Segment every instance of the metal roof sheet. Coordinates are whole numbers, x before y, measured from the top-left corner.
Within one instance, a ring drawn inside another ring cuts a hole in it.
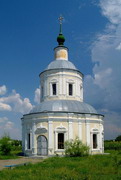
[[[98,114],[96,110],[90,105],[83,102],[72,100],[49,100],[51,101],[46,101],[42,102],[37,106],[36,106],[29,112],[31,113],[46,112],[70,112],[81,113],[85,113]]]
[[[67,60],[56,60],[52,61],[47,67],[46,70],[55,69],[63,68],[68,69],[70,69],[77,70],[77,69],[74,64]]]

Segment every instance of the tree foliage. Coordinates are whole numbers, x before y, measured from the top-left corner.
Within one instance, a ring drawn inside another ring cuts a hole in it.
[[[65,144],[65,152],[66,156],[78,157],[78,156],[82,157],[83,156],[87,156],[89,153],[89,147],[84,144],[80,141],[78,137],[74,140],[66,141]]]
[[[22,150],[22,141],[20,140],[11,140],[12,150]]]
[[[116,137],[115,141],[121,141],[121,135],[120,135]]]
[[[0,153],[3,155],[9,155],[11,151],[12,147],[11,144],[11,140],[9,136],[8,135],[4,135],[0,140]]]

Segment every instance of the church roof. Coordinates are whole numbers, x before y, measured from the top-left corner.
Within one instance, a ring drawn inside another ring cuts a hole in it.
[[[42,102],[37,106],[36,106],[29,112],[32,113],[48,112],[67,112],[82,113],[97,114],[98,114],[96,110],[90,105],[83,102],[72,100],[49,100],[51,101],[46,101]]]
[[[61,68],[68,69],[77,70],[77,69],[74,64],[67,60],[56,60],[52,61],[47,67],[46,70],[55,69],[63,69]]]

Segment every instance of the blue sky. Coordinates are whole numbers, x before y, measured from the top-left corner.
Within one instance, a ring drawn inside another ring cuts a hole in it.
[[[0,3],[0,137],[5,132],[9,133],[11,137],[16,139],[21,138],[21,123],[20,118],[24,113],[28,113],[32,107],[38,103],[37,98],[39,95],[38,91],[39,83],[39,73],[45,69],[46,67],[54,58],[53,48],[57,46],[56,40],[59,30],[58,18],[61,13],[64,17],[63,28],[63,33],[66,39],[65,45],[69,48],[69,60],[74,63],[79,70],[85,75],[84,82],[84,93],[85,101],[93,106],[101,113],[105,115],[105,138],[107,139],[114,138],[121,133],[121,83],[120,79],[121,75],[120,69],[121,65],[121,11],[120,13],[121,5],[121,0],[63,0],[59,1],[39,0],[23,0],[19,1],[13,0],[2,0]]]

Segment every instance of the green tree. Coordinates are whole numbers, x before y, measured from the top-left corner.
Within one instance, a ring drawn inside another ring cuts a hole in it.
[[[121,141],[121,135],[120,135],[116,137],[115,141]]]
[[[4,135],[0,140],[0,151],[2,155],[9,155],[11,152],[12,147],[11,144],[11,140],[9,136],[8,135]]]
[[[20,140],[11,140],[12,150],[22,150],[22,141]]]
[[[87,156],[89,153],[89,147],[84,144],[80,141],[78,137],[74,140],[66,141],[65,144],[65,152],[66,156],[78,157],[78,156],[82,157],[83,156]]]

